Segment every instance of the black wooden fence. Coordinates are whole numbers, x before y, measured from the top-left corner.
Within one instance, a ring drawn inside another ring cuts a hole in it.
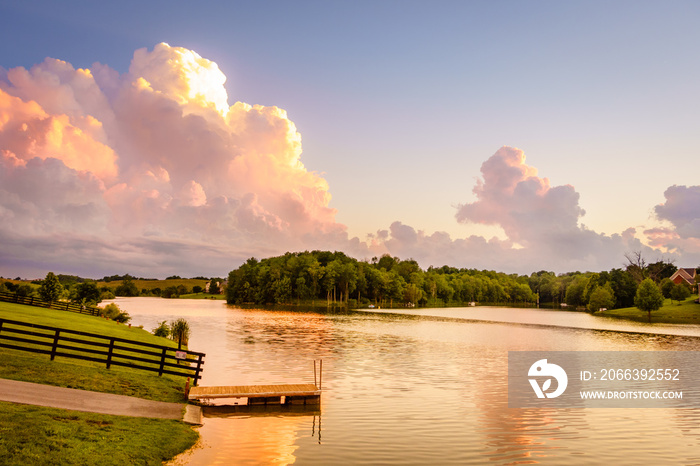
[[[36,297],[22,296],[12,293],[0,292],[0,301],[34,306],[53,309],[73,312],[91,315],[95,316],[99,315],[99,309],[96,307],[90,307],[75,303],[60,301],[47,302]]]
[[[106,364],[107,370],[112,366],[121,366],[153,372],[157,372],[159,376],[165,374],[192,378],[195,386],[201,378],[205,354],[115,337],[109,337],[101,335],[5,319],[0,319],[0,347],[49,355],[52,361],[57,357],[72,358]]]

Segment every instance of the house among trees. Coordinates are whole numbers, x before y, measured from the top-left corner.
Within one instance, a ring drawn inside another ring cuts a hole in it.
[[[224,293],[226,287],[228,282],[229,281],[225,280],[221,282],[217,280],[213,279],[211,281],[206,283],[205,288],[205,293],[212,294],[220,294]]]
[[[669,279],[675,284],[684,283],[688,285],[694,290],[696,289],[696,268],[679,268]]]

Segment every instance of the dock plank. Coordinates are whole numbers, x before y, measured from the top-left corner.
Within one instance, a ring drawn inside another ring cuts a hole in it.
[[[247,398],[289,396],[320,396],[321,390],[313,384],[278,384],[276,385],[257,385],[235,386],[196,386],[191,388],[188,397],[190,399],[239,398]]]

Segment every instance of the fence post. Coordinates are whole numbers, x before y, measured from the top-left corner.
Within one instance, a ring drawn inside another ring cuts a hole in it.
[[[55,334],[50,359],[52,362],[55,358],[57,350],[57,347],[59,339],[60,334],[60,330],[56,329]]]
[[[114,346],[115,341],[114,337],[110,339],[110,344],[108,352],[106,367],[108,369],[110,369]]]
[[[164,367],[166,354],[167,348],[163,348],[162,350],[162,354],[161,359],[159,371],[159,376],[162,376],[163,371]]]
[[[203,357],[200,353],[200,355],[198,355],[197,365],[195,373],[193,385],[197,386],[201,371],[201,366],[203,363]]]

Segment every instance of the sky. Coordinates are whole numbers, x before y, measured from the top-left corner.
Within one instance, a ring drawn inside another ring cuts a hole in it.
[[[49,271],[92,277],[128,273],[138,276],[223,276],[249,258],[316,249],[340,250],[360,260],[385,254],[418,261],[423,268],[445,265],[526,274],[541,270],[558,272],[607,270],[625,266],[625,253],[641,251],[648,262],[671,259],[679,267],[700,266],[700,181],[696,178],[700,115],[698,2],[411,1],[185,2],[0,1],[0,276],[42,277]]]

